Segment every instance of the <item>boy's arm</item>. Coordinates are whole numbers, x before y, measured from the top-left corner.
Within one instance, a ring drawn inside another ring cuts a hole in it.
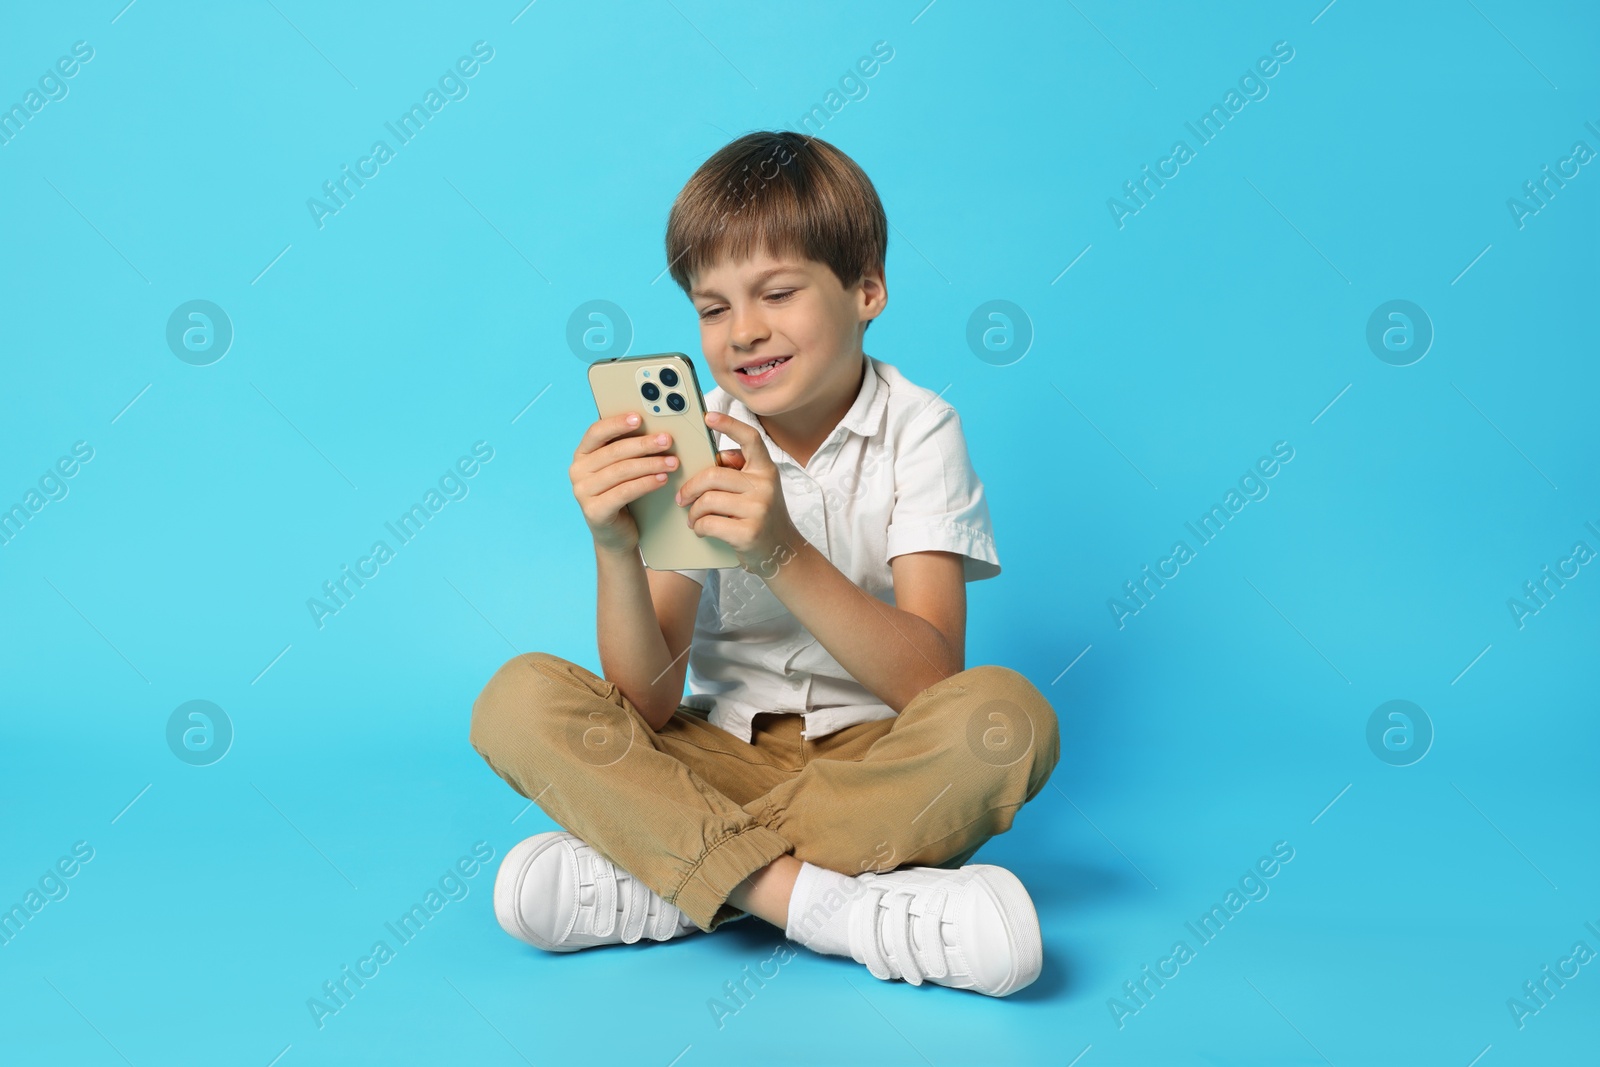
[[[647,571],[637,549],[616,553],[597,547],[597,638],[602,674],[630,700],[653,729],[660,729],[670,718],[681,701],[694,620],[701,588],[693,579],[671,572]]]
[[[683,483],[675,500],[687,509],[686,519],[697,535],[718,537],[735,550],[745,570],[757,572],[777,598],[850,675],[897,713],[920,691],[964,669],[965,559],[961,552],[920,548],[926,515],[908,514],[899,552],[893,523],[888,527],[896,606],[891,606],[864,591],[799,534],[786,508],[779,472],[755,427],[725,413],[707,412],[706,421],[742,446],[733,462],[698,472]],[[945,441],[930,437],[932,451],[913,443],[907,448],[938,471],[960,442],[952,408],[926,431],[943,433]],[[908,467],[908,479],[918,475]]]
[[[891,606],[862,590],[809,542],[799,539],[797,550],[765,584],[848,673],[897,713],[921,690],[964,669],[966,601],[962,556],[942,551],[905,553],[891,560],[897,606]]]

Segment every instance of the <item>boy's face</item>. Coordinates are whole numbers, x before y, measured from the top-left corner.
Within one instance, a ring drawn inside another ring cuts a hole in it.
[[[874,272],[847,289],[826,264],[794,256],[775,257],[765,250],[751,259],[735,262],[725,255],[693,279],[690,293],[699,319],[703,353],[716,382],[759,415],[779,415],[849,389],[858,381],[864,324],[879,315],[887,302],[883,274]],[[777,359],[783,362],[759,375],[748,375],[738,368]]]

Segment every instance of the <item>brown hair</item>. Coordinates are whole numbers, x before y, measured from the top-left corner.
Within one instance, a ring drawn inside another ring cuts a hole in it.
[[[887,220],[876,190],[861,167],[830,143],[790,131],[760,131],[739,137],[714,153],[695,172],[677,196],[668,219],[665,241],[669,272],[687,294],[693,277],[725,253],[744,260],[763,247],[775,255],[791,254],[827,264],[847,289],[867,273],[884,267],[887,243]]]

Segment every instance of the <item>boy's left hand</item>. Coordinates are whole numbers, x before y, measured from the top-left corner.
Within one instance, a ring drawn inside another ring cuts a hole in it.
[[[732,547],[746,571],[757,570],[764,574],[769,562],[785,547],[790,558],[802,540],[788,513],[783,494],[780,473],[754,426],[724,413],[707,412],[706,425],[734,439],[743,449],[738,453],[722,452],[725,464],[733,456],[733,463],[706,469],[685,480],[675,500],[687,508],[687,521],[697,535],[716,537]]]

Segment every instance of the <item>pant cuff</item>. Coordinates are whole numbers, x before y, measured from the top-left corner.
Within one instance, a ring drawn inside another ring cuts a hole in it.
[[[728,894],[753,873],[793,850],[793,845],[774,831],[760,824],[753,824],[723,839],[711,848],[687,876],[669,901],[677,907],[703,931],[710,932],[724,923],[749,914],[727,902]]]

